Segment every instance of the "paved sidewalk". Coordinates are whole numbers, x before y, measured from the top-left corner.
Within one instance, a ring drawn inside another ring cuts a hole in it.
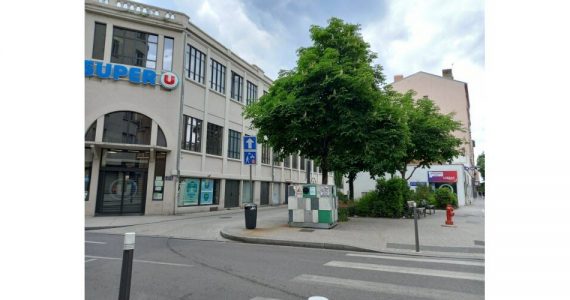
[[[405,254],[414,255],[476,259],[484,259],[484,200],[476,199],[471,206],[462,207],[456,210],[454,220],[456,227],[444,227],[445,210],[437,210],[435,214],[419,219],[420,254],[415,251],[414,223],[412,219],[396,219],[352,217],[348,222],[339,222],[337,226],[331,229],[306,229],[288,226],[288,214],[286,205],[275,207],[263,207],[258,210],[257,227],[252,230],[245,229],[245,225],[243,209],[237,209],[172,216],[132,216],[110,217],[86,217],[85,222],[86,230],[97,230],[98,232],[119,233],[134,231],[139,235],[156,236],[190,239],[223,240],[229,239],[243,242],[346,250]]]

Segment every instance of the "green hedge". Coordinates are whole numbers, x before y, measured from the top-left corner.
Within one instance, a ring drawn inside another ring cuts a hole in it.
[[[450,189],[446,188],[438,188],[435,193],[435,197],[437,201],[437,206],[441,208],[446,208],[447,204],[451,204],[452,206],[457,207],[458,203],[457,197]]]
[[[406,200],[411,198],[411,192],[406,181],[398,178],[394,178],[387,180],[383,178],[377,181],[376,190],[368,193],[356,202],[355,213],[360,216],[373,217],[382,217],[399,218],[403,216]]]

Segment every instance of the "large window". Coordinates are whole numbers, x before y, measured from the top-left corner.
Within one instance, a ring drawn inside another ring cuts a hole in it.
[[[113,36],[111,62],[137,66],[154,69],[156,68],[157,52],[158,36],[156,35],[118,27],[113,27]]]
[[[298,169],[298,156],[297,154],[293,154],[292,157],[292,168],[294,169]]]
[[[280,164],[280,160],[279,162],[277,155],[278,157],[278,153],[274,151],[272,151],[273,160],[273,164],[277,166],[281,165]]]
[[[85,148],[85,170],[84,185],[85,185],[84,189],[85,195],[85,201],[88,201],[89,195],[89,190],[91,178],[91,172],[93,160],[93,153],[91,149],[89,148]]]
[[[93,49],[92,58],[95,59],[103,60],[104,58],[105,39],[106,35],[106,24],[99,23],[95,23],[94,40],[93,45]]]
[[[96,126],[97,122],[96,121],[92,123],[92,124],[87,131],[85,135],[85,141],[95,141],[96,133]]]
[[[228,158],[232,158],[239,159],[240,157],[241,147],[241,133],[230,129],[229,131],[228,140]]]
[[[306,162],[305,157],[301,156],[300,159],[300,170],[305,170],[305,168]]]
[[[174,44],[174,39],[169,37],[164,37],[164,43],[162,69],[168,71],[172,71],[173,52]]]
[[[243,102],[243,77],[237,74],[232,71],[231,95],[231,98],[239,102]]]
[[[213,59],[211,59],[211,65],[210,84],[210,88],[214,89],[216,91],[221,93],[225,93],[225,81],[226,67],[221,64]]]
[[[248,105],[256,101],[257,99],[257,86],[252,83],[248,81],[247,82],[247,93],[246,104]]]
[[[265,143],[263,144],[262,145],[262,161],[260,161],[264,164],[270,164],[270,148],[269,144]]]
[[[289,156],[285,158],[284,161],[284,167],[286,168],[290,168],[290,159],[291,157]]]
[[[207,128],[207,146],[206,153],[209,154],[221,156],[222,154],[223,127],[210,123],[208,123]]]
[[[201,146],[202,124],[202,120],[191,117],[184,115],[184,139],[182,142],[182,147],[183,149],[197,152],[201,152]]]
[[[150,144],[152,121],[151,119],[139,113],[128,111],[118,111],[120,112],[115,112],[105,115],[104,129],[103,134],[103,142],[133,144],[143,144],[148,145]]]
[[[188,206],[211,205],[215,205],[219,203],[219,190],[220,180],[216,179],[194,178],[181,178],[179,193],[179,201],[178,206]]]
[[[186,63],[185,68],[187,76],[191,79],[200,83],[204,83],[205,75],[205,70],[206,66],[205,61],[206,56],[204,53],[189,45],[186,45]]]

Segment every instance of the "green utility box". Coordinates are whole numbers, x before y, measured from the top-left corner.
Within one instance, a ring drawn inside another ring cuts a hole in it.
[[[288,224],[292,227],[301,227],[329,229],[337,225],[338,217],[338,199],[336,193],[336,187],[332,185],[310,184],[301,184],[297,185],[290,185],[288,192],[288,207],[289,219]]]

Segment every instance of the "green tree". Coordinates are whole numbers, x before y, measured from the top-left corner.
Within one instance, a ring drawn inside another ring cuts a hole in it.
[[[477,159],[477,166],[480,173],[484,181],[485,177],[485,154],[484,152],[478,156]]]
[[[384,80],[380,65],[371,65],[376,56],[359,33],[360,25],[349,24],[337,18],[331,18],[327,27],[311,26],[310,35],[313,42],[312,46],[298,49],[297,66],[291,70],[281,71],[266,95],[262,96],[259,101],[246,107],[243,115],[251,121],[252,127],[257,128],[259,137],[267,137],[267,143],[275,149],[283,156],[298,152],[302,155],[316,161],[322,170],[323,177],[322,184],[328,184],[327,172],[335,170],[334,165],[341,166],[339,155],[349,154],[352,158],[354,153],[361,152],[368,138],[365,128],[375,110],[374,106],[379,96],[379,86]],[[358,152],[346,150],[352,145],[359,149]],[[349,168],[345,166],[342,171],[346,173]]]
[[[402,94],[392,91],[395,98],[399,100],[403,112],[406,116],[407,127],[409,138],[403,158],[399,163],[398,170],[403,178],[407,180],[412,176],[416,169],[424,167],[429,168],[433,163],[441,164],[452,161],[454,157],[460,156],[461,152],[459,148],[464,142],[453,135],[454,131],[464,131],[461,127],[461,122],[455,121],[452,114],[441,114],[434,102],[426,97],[416,100],[412,99],[415,93],[411,90],[406,93]],[[417,164],[407,178],[406,175],[407,165],[408,165],[413,163]]]

